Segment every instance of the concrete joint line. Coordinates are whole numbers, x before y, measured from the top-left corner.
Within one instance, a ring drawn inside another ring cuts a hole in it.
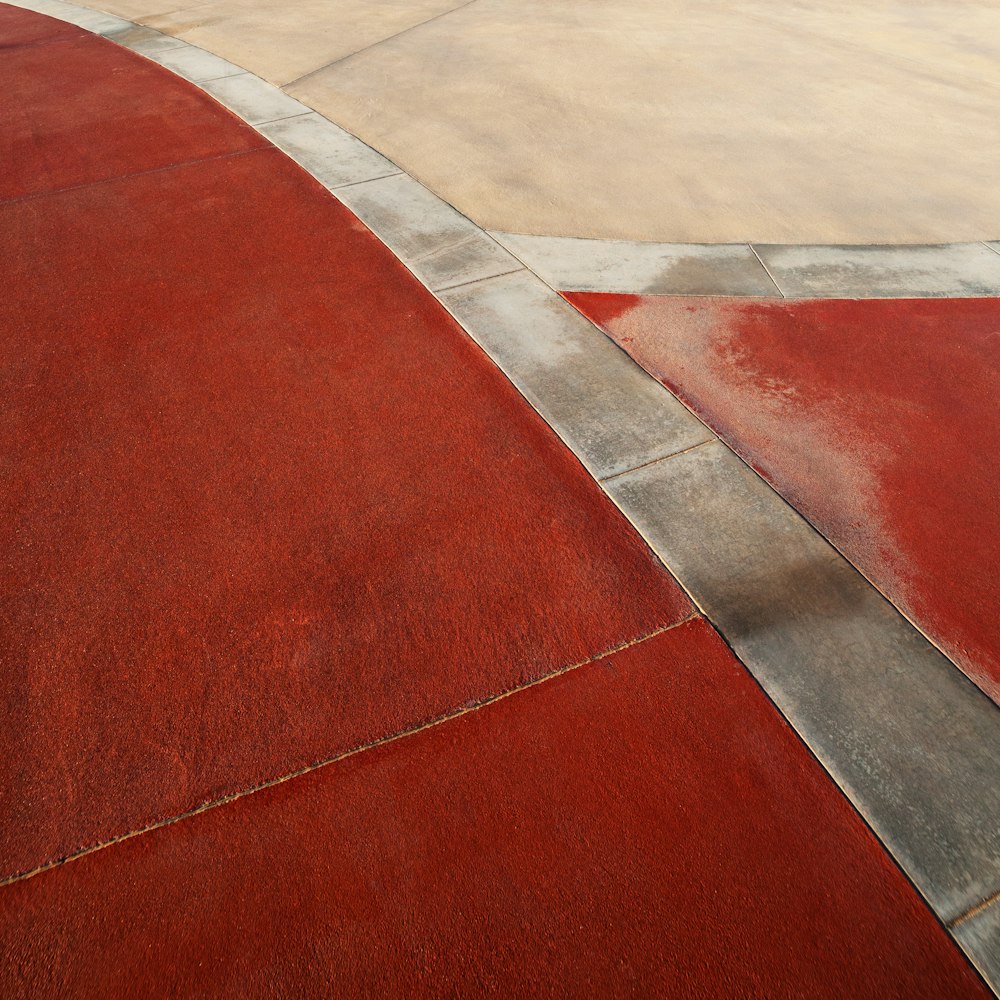
[[[555,669],[533,680],[487,697],[474,703],[461,706],[421,723],[378,738],[329,757],[259,783],[203,803],[183,813],[171,816],[104,841],[84,847],[66,856],[0,880],[0,888],[31,878],[93,853],[195,816],[207,811],[305,775],[359,754],[414,735],[494,704],[511,696],[524,692],[583,667],[615,655],[683,625],[699,617],[698,613],[692,613],[680,621],[659,627],[644,635],[626,641],[582,660]]]
[[[364,142],[260,79],[188,43],[165,46],[148,35],[127,35],[147,45],[144,55],[200,86],[228,106],[326,186],[407,266],[490,357],[588,469],[721,633],[881,840],[981,972],[996,988],[1000,982],[1000,808],[1000,711],[913,627],[829,544],[675,398],[566,302],[554,289],[658,294],[817,297],[1000,296],[1000,242],[903,247],[648,244],[487,233]],[[126,36],[136,24],[56,0],[13,1],[101,34]]]
[[[771,272],[761,258],[752,244],[748,244],[751,251],[759,262],[773,284],[775,288],[782,297],[785,297],[785,293],[781,288]]]
[[[294,86],[334,66],[350,60],[384,44],[457,12],[469,6],[478,0],[464,0],[466,1],[450,9],[442,12],[378,40],[355,51],[335,59],[288,82],[283,86],[288,87]]]

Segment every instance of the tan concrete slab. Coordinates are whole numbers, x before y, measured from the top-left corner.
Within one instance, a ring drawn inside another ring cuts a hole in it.
[[[880,4],[876,17],[865,3],[748,4],[634,0],[591,6],[563,0],[536,6],[521,0],[482,0],[303,81],[293,92],[364,138],[485,226],[505,231],[681,242],[940,242],[993,237],[1000,201],[994,166],[1000,153],[1000,117],[996,114],[1000,69],[989,46],[945,32],[956,7],[909,1]],[[1000,38],[1000,5],[964,2],[985,38]]]
[[[367,141],[481,225],[510,232],[691,243],[932,243],[997,239],[1000,200],[994,165],[1000,161],[1000,6],[992,0],[806,0],[778,5],[766,0],[623,0],[593,5],[570,0],[478,0],[461,6],[453,0],[311,0],[291,6],[275,0],[218,0],[166,13],[150,0],[106,0],[106,8],[190,40],[281,84],[311,72],[288,91]]]

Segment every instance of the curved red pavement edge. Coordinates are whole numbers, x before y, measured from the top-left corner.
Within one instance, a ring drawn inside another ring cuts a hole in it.
[[[38,116],[13,121],[4,134],[32,196],[3,202],[5,408],[0,432],[7,487],[1,540],[5,580],[3,703],[10,715],[2,785],[20,792],[4,811],[3,876],[14,875],[249,786],[383,738],[651,633],[688,615],[692,606],[626,522],[506,380],[377,240],[285,156],[272,148],[246,152],[249,130],[191,86],[104,40],[87,37],[12,50],[0,68],[0,85],[31,90]],[[118,141],[87,143],[79,101]],[[65,190],[41,191],[50,161],[63,164],[51,181]],[[37,148],[37,170],[24,161]]]

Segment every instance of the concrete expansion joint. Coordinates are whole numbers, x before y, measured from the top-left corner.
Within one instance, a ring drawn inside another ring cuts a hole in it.
[[[390,177],[400,176],[403,171],[396,169],[379,175],[376,177],[331,186],[330,191],[335,192],[347,188],[359,186],[367,184]]]
[[[785,298],[1000,297],[1000,245],[988,242],[917,246],[809,246],[766,244],[678,244],[489,233],[360,139],[256,76],[188,43],[164,44],[150,35],[129,34],[136,24],[55,0],[13,1],[113,39],[199,86],[259,131],[350,209],[433,294],[585,466],[723,637],[940,917],[958,913],[947,925],[981,970],[989,958],[978,923],[997,912],[995,887],[1000,879],[1000,804],[983,783],[1000,772],[1000,719],[994,706],[842,556],[679,401],[558,293],[589,291],[635,294]],[[82,856],[466,713],[660,634],[682,621],[478,703],[71,855]],[[953,744],[947,768],[919,770],[912,764],[939,744],[944,731]],[[62,863],[66,858],[7,880],[17,882]]]
[[[578,669],[611,657],[687,624],[702,616],[695,610],[678,621],[668,623],[637,637],[622,642],[584,659],[552,670],[532,680],[444,713],[418,724],[384,736],[270,779],[202,803],[191,809],[83,848],[27,871],[16,873],[0,880],[0,889],[32,878],[71,862],[138,837],[192,818],[209,811],[301,777],[360,754],[409,737],[483,709],[512,696],[528,691],[554,679],[562,677]]]
[[[643,464],[603,478],[598,481],[604,484],[610,482],[660,463],[692,452],[719,439],[712,435],[704,441],[684,449],[667,454],[653,459]]]
[[[752,244],[748,244],[751,251],[759,262],[761,266],[767,274],[776,289],[783,298],[785,294],[771,272],[758,253]]]
[[[464,281],[451,285],[436,286],[433,290],[435,293],[442,292],[447,292],[490,281],[523,271],[528,270],[522,266],[518,266],[508,271],[503,271],[498,274],[480,278],[475,278],[468,281]]]
[[[465,2],[401,30],[329,62],[284,84],[285,87],[295,86],[335,66],[351,60],[357,56],[395,40],[427,25],[442,19],[477,2],[477,0],[465,0]]]
[[[135,178],[176,171],[213,161],[228,160],[251,156],[264,152],[268,152],[267,147],[254,149],[240,150],[186,160],[160,167],[155,167],[148,170],[142,170],[64,187],[49,189],[43,192],[21,195],[11,198],[0,198],[0,204],[10,204],[30,201],[56,194],[61,194],[111,184],[126,177]]]
[[[992,907],[996,907],[1000,906],[1000,888],[997,891],[971,908],[965,913],[957,917],[950,921],[948,926],[951,928],[956,928],[963,924],[968,922],[979,916]]]

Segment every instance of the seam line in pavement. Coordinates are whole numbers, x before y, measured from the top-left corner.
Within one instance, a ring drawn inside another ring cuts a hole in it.
[[[713,436],[697,444],[656,458],[637,466],[602,478],[598,480],[601,484],[607,483],[674,458],[687,454],[721,439]]]
[[[478,1],[476,0],[465,0],[467,1],[451,9],[444,11],[416,24],[412,25],[384,38],[380,39],[346,55],[337,58],[301,76],[281,85],[282,89],[296,85],[330,68],[386,43],[396,39],[408,33],[456,12]]]
[[[375,176],[339,184],[332,185],[328,188],[332,192],[338,191],[346,188],[350,188],[369,183],[372,181],[386,179],[384,178],[399,176],[403,174],[402,170],[397,169],[386,173],[381,173]]]
[[[751,242],[747,244],[751,252],[758,261],[779,294],[782,298],[786,297],[784,292],[765,263],[761,258],[756,249]]]
[[[203,163],[261,153],[272,152],[272,147],[262,146],[247,150],[241,150],[204,157],[153,168],[121,174],[84,183],[32,193],[11,198],[0,198],[0,206],[30,201],[61,194],[109,184],[128,179],[177,170]]]
[[[297,118],[301,118],[316,113],[309,109],[305,111],[266,120],[254,123],[253,127],[256,128],[281,122],[289,121]],[[223,79],[234,79],[233,76],[220,78]],[[203,81],[207,83],[216,81]]]
[[[0,48],[0,52],[11,53],[19,51],[69,43],[73,43],[81,41],[81,36],[70,35],[66,37],[49,38],[19,43],[14,44]]]
[[[504,271],[497,274],[476,278],[450,285],[441,286],[437,286],[433,289],[434,293],[452,291],[492,280],[527,270],[522,264],[508,271]]]
[[[951,928],[956,928],[977,916],[994,905],[1000,905],[1000,888],[997,891],[968,910],[967,912],[952,920],[948,926]]]
[[[154,831],[292,780],[359,754],[408,737],[485,708],[509,697],[531,689],[581,668],[617,654],[702,617],[698,611],[693,611],[681,620],[657,628],[644,635],[623,642],[582,660],[555,669],[533,680],[441,714],[417,725],[400,730],[270,779],[201,804],[194,808],[125,833],[105,841],[82,848],[70,854],[27,871],[10,876],[0,881],[0,889],[34,877],[86,856]]]

